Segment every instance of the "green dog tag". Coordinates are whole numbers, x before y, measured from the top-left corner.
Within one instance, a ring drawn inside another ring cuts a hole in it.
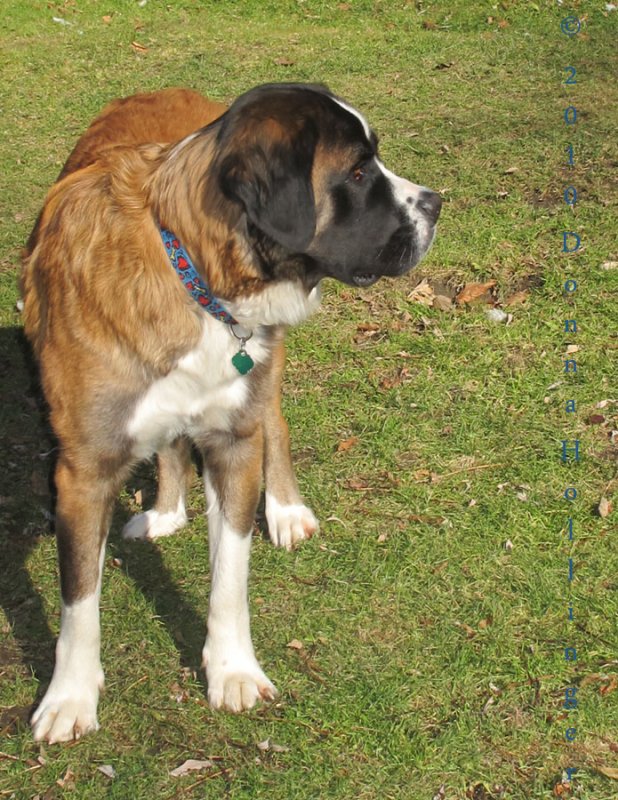
[[[231,358],[232,363],[240,375],[246,375],[254,366],[254,362],[250,355],[243,349],[242,349]]]

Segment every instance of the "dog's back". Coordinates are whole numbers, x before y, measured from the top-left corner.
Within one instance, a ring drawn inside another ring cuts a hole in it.
[[[38,300],[46,296],[46,288],[40,286],[41,278],[33,268],[32,255],[40,239],[41,226],[54,217],[59,203],[63,204],[71,193],[69,185],[59,187],[58,183],[78,170],[92,166],[111,148],[135,146],[148,143],[172,143],[213,122],[228,109],[224,104],[212,101],[193,90],[181,88],[168,88],[159,91],[139,94],[115,100],[105,107],[79,139],[63,167],[55,184],[49,192],[43,210],[37,219],[22,255],[21,290],[22,298],[29,294],[31,301],[25,309],[24,322],[26,332],[38,355],[40,332],[45,330],[45,303]]]
[[[227,110],[225,105],[208,99],[193,90],[178,88],[168,88],[156,92],[140,94],[116,100],[107,105],[78,141],[59,175],[59,179],[76,170],[85,167],[97,160],[105,149],[116,146],[145,144],[153,142],[170,143],[178,140],[215,120]]]

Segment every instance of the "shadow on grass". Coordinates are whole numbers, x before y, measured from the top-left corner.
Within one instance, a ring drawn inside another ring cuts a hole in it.
[[[10,675],[20,669],[36,678],[39,684],[31,711],[40,702],[53,673],[55,638],[44,603],[44,589],[33,582],[29,561],[44,538],[53,534],[55,441],[47,422],[47,413],[38,382],[37,370],[21,328],[0,329],[0,423],[2,430],[0,441],[0,600],[11,629],[15,646],[3,645],[0,649],[0,669]],[[165,564],[156,544],[123,541],[119,532],[131,514],[128,509],[119,504],[114,515],[110,541],[116,554],[121,558],[124,572],[146,597],[168,629],[177,648],[182,666],[194,670],[199,663],[206,630],[207,608],[196,610],[179,589]],[[137,477],[154,487],[152,467],[140,468]],[[57,567],[53,566],[54,591],[59,592]],[[204,672],[200,668],[197,675],[205,691],[206,685]],[[15,717],[24,718],[23,710],[16,709]]]

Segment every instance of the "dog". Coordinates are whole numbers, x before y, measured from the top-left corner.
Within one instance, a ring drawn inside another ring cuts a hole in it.
[[[27,248],[22,270],[25,331],[38,361],[52,426],[58,440],[56,525],[61,587],[61,625],[52,680],[32,720],[35,740],[68,741],[98,728],[97,705],[104,678],[100,658],[99,600],[105,544],[115,498],[135,463],[159,455],[159,490],[155,508],[127,523],[125,536],[153,538],[176,531],[186,520],[184,505],[192,442],[202,456],[208,519],[211,585],[207,636],[203,651],[210,706],[238,712],[276,696],[276,689],[258,664],[251,641],[247,594],[251,533],[264,474],[268,528],[273,542],[290,548],[315,531],[318,522],[300,497],[291,466],[288,435],[279,407],[284,330],[305,320],[319,306],[321,281],[329,277],[358,288],[407,273],[427,253],[434,239],[441,203],[439,194],[391,173],[379,158],[377,137],[361,113],[322,85],[288,83],[258,86],[239,97],[228,109],[206,109],[197,130],[182,130],[182,111],[177,117],[179,137],[150,117],[123,141],[114,126],[130,109],[163,108],[185,103],[175,90],[114,103],[96,121],[48,194]]]

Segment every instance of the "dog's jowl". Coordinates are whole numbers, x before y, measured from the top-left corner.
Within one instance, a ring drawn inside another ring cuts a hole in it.
[[[247,595],[251,532],[263,478],[269,534],[276,545],[290,548],[317,530],[317,521],[300,496],[291,463],[287,428],[279,406],[285,328],[303,321],[319,305],[321,280],[330,277],[359,288],[409,271],[431,247],[441,203],[437,194],[390,172],[379,158],[377,137],[361,114],[322,86],[285,84],[258,87],[239,98],[228,110],[187,90],[167,90],[117,101],[105,109],[80,140],[47,199],[29,241],[22,274],[25,327],[38,361],[60,453],[55,474],[57,493],[56,527],[61,578],[62,614],[53,679],[32,720],[35,738],[52,742],[72,739],[97,728],[97,701],[104,680],[100,661],[99,600],[105,544],[115,497],[136,462],[158,456],[159,486],[156,507],[130,521],[123,534],[131,538],[152,538],[172,534],[186,523],[185,495],[191,470],[191,442],[201,452],[208,512],[211,591],[204,657],[211,706],[240,712],[277,693],[257,662],[251,639]]]

